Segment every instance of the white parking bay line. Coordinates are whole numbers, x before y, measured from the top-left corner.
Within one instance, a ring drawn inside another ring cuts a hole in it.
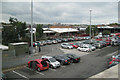
[[[39,74],[44,75],[43,73],[36,71],[35,72]],[[34,70],[29,68],[25,66],[26,68],[32,71],[34,71]]]
[[[13,74],[14,73],[24,78],[28,79],[30,79],[25,76],[13,70]]]
[[[43,75],[45,75],[43,73],[36,71],[36,73]]]
[[[56,71],[55,69],[48,68],[51,69],[49,70]]]

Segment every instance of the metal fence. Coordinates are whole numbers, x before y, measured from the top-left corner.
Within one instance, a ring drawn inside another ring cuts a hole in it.
[[[3,59],[5,57],[15,57],[16,55],[15,54],[15,50],[4,50],[2,51],[2,55]]]

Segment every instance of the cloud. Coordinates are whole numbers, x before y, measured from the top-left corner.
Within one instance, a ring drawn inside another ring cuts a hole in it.
[[[67,23],[84,23],[89,24],[89,19],[90,15],[89,9],[92,9],[92,24],[108,23],[117,22],[118,14],[118,7],[117,2],[34,2],[33,6],[34,19],[34,23],[52,23],[56,22]],[[30,2],[3,2],[2,8],[3,10],[3,19],[4,21],[8,21],[10,16],[18,18],[18,20],[25,21],[28,23],[30,23],[30,15],[31,9]]]

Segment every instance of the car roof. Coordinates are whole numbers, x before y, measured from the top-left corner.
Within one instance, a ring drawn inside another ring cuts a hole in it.
[[[49,59],[54,57],[48,56],[42,56],[42,58],[46,58]]]
[[[33,60],[36,61],[40,63],[40,62],[44,60],[41,59],[37,59]]]

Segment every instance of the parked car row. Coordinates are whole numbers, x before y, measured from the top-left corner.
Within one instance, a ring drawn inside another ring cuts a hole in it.
[[[80,62],[80,57],[74,54],[65,54],[61,55],[49,56],[43,56],[39,59],[32,60],[28,62],[28,67],[38,71],[41,71],[46,70],[50,68],[55,69],[61,66],[62,65],[67,65],[65,64],[69,65],[71,63],[75,63]]]
[[[34,42],[33,45],[34,46],[40,46],[47,45],[60,43],[65,42],[78,41],[82,40],[86,40],[90,38],[91,37],[88,36],[84,37],[80,37],[66,38],[58,38],[50,40],[38,41]]]
[[[76,48],[80,51],[91,52],[91,51],[95,51],[96,49],[100,49],[104,47],[109,46],[111,45],[111,41],[113,41],[109,38],[106,38],[105,40],[101,38],[97,38],[96,40],[84,40],[80,42],[74,43],[61,43],[61,47],[63,48],[70,49]]]
[[[109,63],[108,68],[109,68],[116,65],[120,63],[120,54],[119,54],[115,56],[112,56],[112,58]]]

